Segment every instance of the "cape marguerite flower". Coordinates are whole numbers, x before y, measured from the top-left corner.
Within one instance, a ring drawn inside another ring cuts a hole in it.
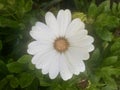
[[[71,78],[72,78],[73,74],[77,75],[81,72],[84,72],[85,70],[85,65],[83,61],[89,59],[89,52],[93,51],[94,47],[92,44],[94,40],[93,37],[89,36],[87,30],[85,29],[85,25],[79,18],[73,19],[71,22],[71,14],[70,10],[66,9],[67,10],[60,10],[56,18],[51,12],[47,12],[45,16],[45,20],[46,24],[45,24],[41,22],[36,22],[35,26],[33,26],[31,32],[30,30],[30,35],[36,40],[32,42],[28,45],[28,50],[27,50],[29,54],[33,55],[32,62],[34,64],[37,69],[41,69],[43,74],[49,74],[49,77],[52,79],[56,78],[59,75],[59,73],[63,80],[67,80]]]

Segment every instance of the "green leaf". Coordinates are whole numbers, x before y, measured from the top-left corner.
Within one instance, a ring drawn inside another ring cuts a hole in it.
[[[85,14],[80,12],[74,12],[72,16],[74,20],[74,18],[79,18],[83,21],[86,21],[87,19]]]
[[[17,78],[15,77],[13,76],[15,75],[7,75],[6,77],[9,81],[10,82],[10,86],[13,88],[17,88],[19,84],[19,82]]]
[[[102,90],[109,90],[107,89],[112,90],[117,90],[117,85],[113,77],[111,77],[106,74],[102,76],[103,79],[105,83],[105,87],[102,88]]]
[[[11,4],[9,5],[14,5],[16,1],[17,0],[7,0],[7,3]]]
[[[15,77],[12,77],[11,81],[10,79],[10,86],[13,88],[17,88],[19,84],[19,80]]]
[[[5,85],[8,83],[8,79],[7,78],[3,78],[0,82],[0,90],[4,90]]]
[[[38,90],[38,89],[40,86],[40,90],[42,89],[43,90],[45,89],[43,88],[41,88],[37,79],[34,79],[32,83],[30,83],[32,84],[27,87],[23,89],[24,90],[24,89],[27,90]]]
[[[97,87],[92,84],[93,85],[89,85],[91,86],[85,90],[101,90],[97,88],[99,87]]]
[[[108,89],[111,90],[117,90],[117,85],[115,81],[112,77],[108,77],[108,76],[104,78],[105,81],[107,85],[106,88],[108,90]]]
[[[24,72],[20,74],[19,82],[22,89],[23,88],[28,87],[33,81],[35,77],[33,73]]]
[[[117,10],[117,4],[114,2],[112,6],[112,13],[116,15],[118,11]]]
[[[40,86],[50,86],[51,84],[51,82],[47,79],[49,78],[45,78],[43,74],[42,74],[40,70],[35,70],[35,74],[37,78],[38,78],[40,82]]]
[[[8,27],[15,28],[19,28],[19,23],[18,22],[11,19],[10,19],[0,16],[0,27]]]
[[[107,0],[103,2],[99,5],[98,10],[99,13],[104,12],[108,13],[109,11],[110,13],[110,0]]]
[[[50,86],[49,90],[68,90],[66,87],[59,84],[54,84],[56,85]]]
[[[0,3],[0,10],[2,10],[4,8],[4,4]]]
[[[16,6],[17,4],[16,9],[17,7],[16,12],[16,13],[18,17],[19,18],[23,18],[24,14],[29,11],[31,10],[32,6],[32,0],[19,0],[18,2],[17,0]]]
[[[120,18],[120,3],[118,3],[118,14]]]
[[[96,48],[92,54],[90,60],[86,61],[88,62],[88,66],[89,65],[94,68],[94,67],[98,66],[100,57],[100,52],[99,48]]]
[[[94,29],[96,30],[96,34],[103,40],[107,41],[111,41],[113,37],[112,32],[109,31],[113,31],[113,29],[118,27],[119,23],[119,19],[116,17],[111,15],[105,14],[107,13],[103,13],[101,14],[97,17],[95,22],[94,23]]]
[[[2,48],[2,41],[0,39],[0,51]]]
[[[103,67],[101,70],[101,75],[104,76],[109,76],[113,75],[117,76],[120,75],[120,69],[119,68],[115,68],[111,66],[105,66],[107,67]]]
[[[94,83],[94,85],[97,85],[99,82],[100,78],[99,71],[95,71],[97,72],[93,72],[89,74],[89,77],[90,83]]]
[[[114,52],[119,50],[120,48],[120,40],[116,40],[115,44],[114,42],[113,45],[111,47],[111,52]]]
[[[105,29],[100,29],[96,30],[96,32],[101,39],[107,41],[112,41],[113,37],[112,33],[109,31]]]
[[[78,90],[78,88],[76,87],[67,87],[66,90]]]
[[[119,24],[119,18],[116,17],[105,13],[103,13],[99,15],[96,19],[95,24],[96,28],[99,28],[97,29],[101,28],[105,28],[109,30],[116,28]]]
[[[40,79],[40,85],[43,86],[50,86],[51,84],[43,79]]]
[[[78,0],[74,0],[75,5],[77,9],[80,9],[80,1]]]
[[[100,58],[100,52],[99,48],[96,48],[92,54],[91,58],[89,59],[94,61],[98,60],[99,56]]]
[[[111,65],[117,62],[118,58],[118,56],[111,56],[107,58],[103,61],[103,65],[107,66],[105,65]]]
[[[33,4],[32,0],[28,0],[25,4],[25,11],[27,12],[31,10],[32,8],[32,4]]]
[[[19,58],[17,62],[24,64],[29,63],[31,62],[31,58],[33,58],[29,55],[25,55],[23,56],[20,58]]]
[[[28,65],[28,66],[30,70],[34,70],[35,69],[35,65],[30,62]]]
[[[102,67],[100,72],[99,73],[99,74],[104,81],[105,85],[105,87],[103,87],[103,90],[106,90],[110,88],[110,90],[117,90],[117,86],[115,81],[114,78],[115,77],[119,77],[120,73],[120,69],[118,68],[117,68],[110,66],[105,66],[107,67]]]
[[[18,62],[14,62],[7,64],[7,65],[9,72],[15,73],[19,73],[25,70],[25,66],[22,64]]]
[[[42,76],[38,78],[40,82],[40,86],[51,86],[52,83],[51,82],[48,78],[46,78],[43,76]]]
[[[88,11],[88,16],[93,17],[93,18],[97,15],[98,11],[98,9],[95,3],[91,3],[89,8]]]
[[[5,63],[1,60],[0,61],[0,79],[2,76],[3,78],[5,74],[6,75],[8,71]]]

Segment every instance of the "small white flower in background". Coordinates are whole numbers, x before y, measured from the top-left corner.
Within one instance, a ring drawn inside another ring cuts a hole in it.
[[[81,73],[79,72],[84,72],[85,70],[85,65],[83,61],[89,59],[89,52],[93,51],[94,50],[93,41],[94,41],[93,37],[89,36],[87,31],[85,28],[85,24],[78,18],[75,19],[71,21],[71,14],[70,10],[66,9],[67,10],[60,10],[56,18],[51,12],[47,12],[45,16],[45,20],[46,24],[45,24],[41,22],[36,22],[35,26],[33,26],[31,32],[30,30],[30,35],[36,40],[32,42],[28,45],[28,50],[27,50],[29,54],[33,55],[32,62],[35,66],[37,69],[41,69],[43,74],[49,74],[49,77],[52,79],[56,78],[58,75],[59,73],[63,80],[67,80],[71,78],[72,78],[73,74],[77,75]]]

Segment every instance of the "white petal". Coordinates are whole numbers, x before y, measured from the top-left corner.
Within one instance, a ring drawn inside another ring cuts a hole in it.
[[[85,60],[89,59],[90,55],[89,57],[89,52],[80,48],[76,47],[69,47],[69,52],[73,52],[73,56],[80,60]]]
[[[33,56],[32,61],[33,64],[36,64],[41,61],[41,57],[48,52],[51,51],[51,47],[50,49],[43,50],[35,55]]]
[[[45,74],[49,73],[49,77],[52,79],[56,78],[59,72],[59,64],[58,66],[59,62],[59,58],[58,60],[59,56],[59,55],[60,54],[56,53],[56,51],[52,50],[54,51],[48,52],[49,53],[44,56],[40,58],[43,60],[41,62],[37,62],[39,63],[35,65],[37,66],[35,67],[40,68],[42,69],[42,73]],[[54,57],[54,58],[53,59],[53,57]]]
[[[59,25],[60,32],[60,36],[64,36],[68,26],[71,21],[71,14],[70,10],[66,9],[67,10],[60,10],[58,13],[57,17],[57,21]]]
[[[41,30],[49,30],[48,26],[43,23],[38,21],[38,22],[35,23],[35,26],[39,27]]]
[[[94,45],[91,44],[87,46],[71,46],[74,47],[79,48],[81,51],[90,52],[94,50]]]
[[[59,67],[58,63],[59,65],[58,60],[59,60],[58,57],[59,59],[59,54],[55,52],[57,51],[53,50],[49,52],[48,52],[42,56],[41,57],[39,61],[37,62],[35,66],[37,67],[35,68],[42,69],[42,73],[45,74],[49,73],[49,77],[52,79],[56,78],[59,72]]]
[[[61,54],[59,62],[61,63],[59,64],[60,66],[59,65],[60,70],[60,74],[63,80],[67,80],[73,77],[71,76],[73,75],[69,68],[67,58],[63,55],[65,54]]]
[[[54,56],[50,56],[52,57],[52,60],[50,64],[49,71],[49,77],[52,79],[56,78],[59,72],[59,54],[58,54]],[[54,57],[54,58],[53,59],[53,57]]]
[[[88,31],[86,30],[81,30],[77,32],[72,34],[71,36],[66,36],[66,38],[73,40],[73,39],[78,40],[80,40],[84,38],[88,33]]]
[[[55,37],[52,31],[50,31],[48,27],[44,24],[40,22],[37,22],[35,26],[33,26],[31,32],[30,30],[30,34],[34,39],[42,41],[40,40],[44,40],[45,42],[45,40],[49,41],[53,40],[54,36]]]
[[[91,36],[88,35],[86,36],[80,41],[82,42],[86,41],[85,42],[93,43],[94,42],[94,38]]]
[[[93,43],[94,39],[93,37],[87,35],[82,38],[76,37],[78,36],[70,38],[69,37],[70,46],[74,46],[81,47],[91,45]]]
[[[43,66],[44,68],[44,66],[49,59],[50,61],[54,58],[52,57],[55,57],[55,53],[54,49],[52,50],[50,50],[41,56],[39,61],[37,61],[36,66],[35,64],[36,68],[41,69]]]
[[[70,66],[74,68],[74,72],[73,73],[77,75],[81,72],[84,72],[85,70],[85,65],[83,61],[84,60],[80,60],[83,58],[80,58],[80,56],[79,51],[75,50],[73,51],[74,48],[70,48],[72,49],[67,52],[66,53],[66,54],[69,59],[69,61],[70,61],[72,66]],[[75,51],[75,52],[74,53],[74,51]]]
[[[85,65],[83,61],[81,59],[80,64],[80,72],[84,72],[85,70]]]
[[[32,42],[28,45],[28,49],[27,52],[32,55],[36,55],[35,54],[46,50],[52,47],[52,43],[48,42],[42,42],[38,41],[34,41]]]
[[[89,52],[90,52],[94,50],[94,45],[91,44],[91,45],[80,47],[81,48],[83,49],[81,50],[85,50]]]
[[[47,25],[50,29],[52,32],[53,30],[53,32],[57,37],[59,34],[59,30],[57,21],[55,17],[51,12],[47,12],[45,16],[45,20]]]
[[[42,67],[42,73],[45,74],[49,73],[49,69],[51,61],[52,60],[49,60],[44,62],[45,63]]]
[[[73,55],[76,53],[72,52],[69,51],[67,52],[66,53],[67,58],[68,56],[68,60],[71,65],[72,69],[72,73],[76,74],[77,76],[79,74],[81,70],[80,71],[81,68],[80,63],[81,59],[77,58],[76,55]]]
[[[73,20],[70,24],[67,29],[66,36],[70,36],[74,34],[75,33],[76,33],[80,30],[84,30],[85,26],[85,24],[78,18],[77,18]]]

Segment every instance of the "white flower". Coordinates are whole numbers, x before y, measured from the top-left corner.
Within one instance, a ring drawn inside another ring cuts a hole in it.
[[[89,52],[93,51],[94,50],[94,46],[92,44],[94,40],[93,37],[89,36],[87,31],[85,28],[85,24],[78,18],[75,19],[71,21],[71,14],[70,10],[66,9],[67,10],[60,10],[56,18],[51,12],[47,12],[45,16],[45,20],[46,24],[45,24],[41,22],[36,22],[35,26],[33,26],[31,32],[30,30],[30,35],[36,40],[32,42],[28,45],[28,50],[27,50],[29,54],[33,55],[32,62],[35,66],[37,69],[41,69],[43,74],[49,74],[49,77],[52,79],[56,78],[58,75],[59,73],[63,80],[67,80],[71,78],[72,78],[73,74],[77,75],[81,72],[84,72],[85,70],[85,65],[83,61],[89,59]]]

